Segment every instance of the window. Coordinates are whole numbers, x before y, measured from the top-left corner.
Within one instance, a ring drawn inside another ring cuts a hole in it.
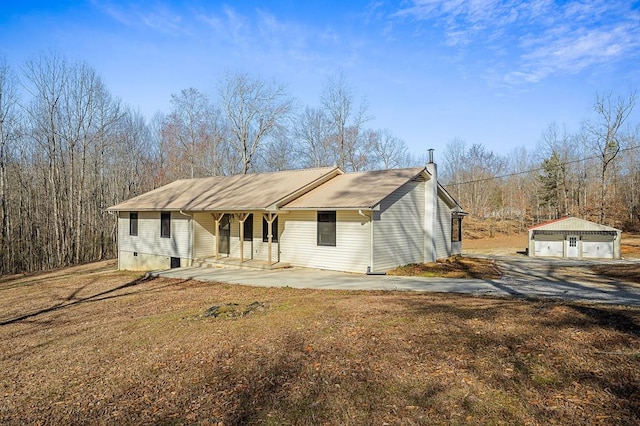
[[[276,217],[272,224],[272,242],[278,242],[278,217]],[[265,218],[263,216],[263,227],[262,232],[263,242],[268,242],[268,224]]]
[[[577,237],[570,237],[569,240],[569,246],[572,247],[577,247]]]
[[[251,241],[253,238],[253,214],[249,214],[246,219],[243,223],[244,230],[243,233],[243,239],[246,241]]]
[[[171,236],[171,214],[168,212],[162,212],[161,215],[161,237],[164,238],[170,238]]]
[[[455,218],[452,218],[451,237],[451,241],[454,242],[460,242],[462,239],[462,218],[457,217],[453,217]]]
[[[336,211],[319,211],[317,214],[317,245],[322,246],[336,246]]]
[[[138,213],[136,212],[130,212],[129,216],[129,235],[132,236],[137,236],[138,234]]]

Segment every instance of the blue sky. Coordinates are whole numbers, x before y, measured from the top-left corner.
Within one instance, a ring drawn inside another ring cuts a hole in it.
[[[24,1],[3,2],[0,6],[0,53],[6,56],[10,64],[19,69],[25,60],[43,50],[54,50],[72,59],[84,60],[100,73],[112,93],[150,118],[158,110],[168,112],[170,95],[190,86],[212,94],[225,70],[245,71],[287,84],[289,92],[303,105],[319,106],[320,90],[328,75],[342,72],[357,96],[367,98],[372,119],[367,126],[374,128],[388,128],[405,141],[413,153],[424,153],[429,147],[441,152],[451,139],[458,137],[505,155],[518,145],[534,149],[543,130],[552,122],[565,123],[570,131],[577,130],[582,120],[589,117],[596,93],[610,91],[624,96],[640,86],[640,2],[616,0],[552,1],[479,0],[347,1],[147,1]],[[640,123],[639,106],[632,117],[635,124]]]

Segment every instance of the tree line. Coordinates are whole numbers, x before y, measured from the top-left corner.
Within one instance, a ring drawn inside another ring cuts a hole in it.
[[[337,165],[348,172],[424,165],[426,157],[413,155],[391,130],[366,127],[372,118],[365,99],[358,99],[342,74],[330,75],[319,90],[317,106],[300,105],[282,84],[242,72],[227,72],[209,92],[190,87],[170,96],[170,109],[148,118],[112,95],[95,69],[81,61],[72,61],[55,52],[42,52],[15,69],[0,57],[0,274],[35,271],[115,257],[117,219],[104,210],[108,207],[177,179]],[[625,99],[600,94],[594,103],[594,117],[573,134],[555,123],[543,132],[539,146],[529,150],[522,147],[503,157],[478,144],[470,144],[460,139],[451,140],[440,160],[441,178],[454,197],[476,218],[517,219],[523,229],[539,220],[571,214],[629,228],[638,228],[638,204],[640,200],[640,182],[637,132],[628,121],[636,101],[635,92]]]
[[[111,94],[97,71],[83,61],[72,61],[55,52],[43,52],[29,59],[19,68],[12,68],[5,58],[0,58],[0,274],[56,268],[115,256],[116,218],[104,211],[109,206],[177,179],[336,165],[350,171],[398,167],[421,163],[390,130],[365,127],[371,118],[366,101],[358,100],[342,74],[329,77],[320,91],[318,106],[300,106],[282,84],[241,72],[227,72],[210,93],[194,88],[187,88],[171,96],[170,112],[159,112],[149,119]]]
[[[468,144],[462,139],[452,139],[445,148],[443,178],[449,191],[475,217],[481,219],[506,219],[518,221],[521,232],[542,221],[569,216],[574,216],[630,231],[640,231],[640,125],[629,121],[638,97],[635,90],[626,96],[615,96],[610,93],[597,94],[593,103],[593,114],[585,120],[576,131],[570,133],[564,125],[552,123],[542,133],[538,144],[532,148],[517,147],[504,156],[494,153],[480,144]]]

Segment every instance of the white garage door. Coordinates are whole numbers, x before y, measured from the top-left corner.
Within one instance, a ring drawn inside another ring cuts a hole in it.
[[[596,242],[582,241],[582,256],[586,258],[613,258],[614,247],[613,242],[602,241]]]
[[[548,256],[563,257],[563,248],[564,242],[563,240],[557,241],[552,241],[536,240],[534,246],[535,256]]]

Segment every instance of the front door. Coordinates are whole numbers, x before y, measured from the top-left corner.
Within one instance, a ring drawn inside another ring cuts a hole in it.
[[[578,238],[578,236],[568,236],[567,239],[567,257],[570,257],[575,258],[579,257]]]
[[[219,236],[220,245],[218,253],[221,254],[225,254],[230,255],[230,235],[231,231],[230,216],[229,214],[224,214],[221,220],[220,225],[220,238]]]

